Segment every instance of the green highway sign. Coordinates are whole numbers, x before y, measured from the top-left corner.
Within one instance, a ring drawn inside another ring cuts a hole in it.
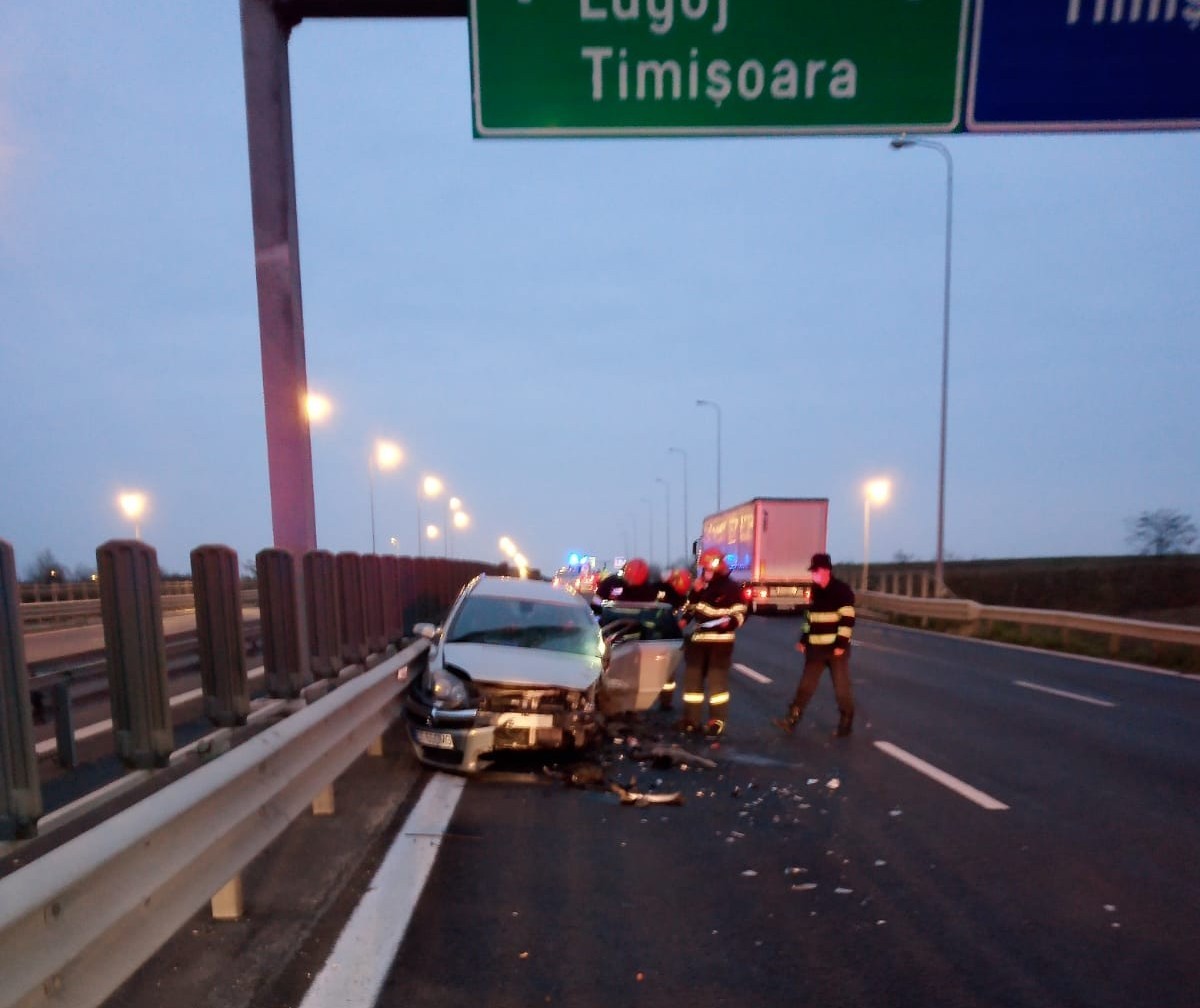
[[[967,40],[968,0],[470,0],[470,25],[475,135],[482,137],[543,136],[631,136],[884,133],[899,131],[948,132],[958,127]]]

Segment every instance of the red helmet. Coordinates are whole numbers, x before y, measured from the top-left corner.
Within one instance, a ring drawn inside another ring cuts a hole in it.
[[[635,586],[641,586],[647,582],[649,575],[649,567],[646,561],[640,558],[633,558],[627,561],[623,569],[623,578],[628,585]]]
[[[723,574],[728,574],[730,569],[727,557],[721,550],[714,548],[707,548],[700,554],[698,567],[702,570],[711,570]]]
[[[687,595],[691,587],[692,578],[689,572],[683,569],[678,569],[671,572],[668,578],[668,582],[672,589],[678,594],[682,596]]]

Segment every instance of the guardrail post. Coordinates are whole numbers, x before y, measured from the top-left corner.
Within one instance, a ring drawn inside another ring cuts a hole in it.
[[[174,744],[162,618],[160,574],[155,550],[141,541],[111,540],[97,549],[102,616],[116,753],[128,768],[165,767],[168,763]]]
[[[362,556],[363,612],[368,653],[382,653],[386,648],[386,638],[384,630],[382,567],[381,557],[373,554]]]
[[[55,710],[56,760],[60,767],[67,769],[74,768],[78,762],[71,694],[70,678],[54,683],[52,690],[53,702]]]
[[[9,542],[0,540],[0,840],[26,839],[37,835],[37,822],[43,811],[30,704],[28,674],[24,651],[20,611],[20,596],[13,551]]]
[[[260,617],[263,634],[264,668],[268,693],[271,697],[292,698],[299,696],[301,689],[312,681],[308,650],[308,640],[300,597],[296,559],[289,550],[268,547],[256,554],[256,570],[258,579]]]
[[[245,655],[245,638],[241,607],[240,579],[236,551],[223,545],[204,545],[194,548],[190,555],[196,618],[197,635],[205,713],[213,724],[224,728],[244,724],[250,712],[250,704]]]
[[[302,561],[311,665],[314,676],[321,678],[336,677],[341,668],[339,611],[336,584],[335,557],[330,551],[312,550],[305,553]]]
[[[343,661],[349,664],[364,664],[366,657],[366,637],[361,556],[353,552],[340,552],[335,559],[336,580],[341,636],[340,648]]]

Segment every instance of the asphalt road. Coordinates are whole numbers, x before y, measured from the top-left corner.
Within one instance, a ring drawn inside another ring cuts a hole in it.
[[[795,735],[785,737],[768,723],[785,709],[798,673],[794,620],[754,618],[738,637],[729,734],[716,747],[675,736],[663,715],[627,727],[599,755],[605,779],[659,794],[680,793],[683,805],[625,805],[607,789],[576,787],[530,763],[469,781],[417,770],[406,755],[358,763],[339,790],[349,796],[335,820],[303,818],[247,872],[248,920],[218,927],[201,914],[108,1003],[129,1008],[171,1003],[230,1008],[347,1006],[720,1005],[1060,1006],[1193,1008],[1200,986],[1193,945],[1200,928],[1199,682],[1136,669],[860,622],[852,664],[859,712],[852,737],[833,739],[837,714],[827,678]],[[657,739],[676,741],[717,766],[663,766],[638,757]]]

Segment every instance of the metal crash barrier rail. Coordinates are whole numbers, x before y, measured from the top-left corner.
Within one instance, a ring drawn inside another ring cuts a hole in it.
[[[0,1001],[1,1006],[69,1005],[81,1008],[98,1005],[281,832],[400,716],[400,694],[408,682],[398,674],[424,655],[429,642],[420,640],[308,706],[297,700],[299,710],[234,749],[0,880]]]
[[[857,595],[862,608],[882,613],[937,620],[955,624],[967,635],[976,634],[993,624],[1011,624],[1020,627],[1040,626],[1060,630],[1065,640],[1072,631],[1108,637],[1110,654],[1118,655],[1122,640],[1130,639],[1200,648],[1200,627],[1061,611],[985,605],[970,600],[946,598],[921,598],[864,590]]]

